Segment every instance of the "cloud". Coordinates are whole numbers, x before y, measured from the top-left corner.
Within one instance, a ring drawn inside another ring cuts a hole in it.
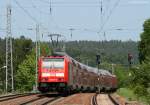
[[[134,5],[139,4],[149,4],[150,2],[150,1],[146,0],[131,0],[127,3],[132,4],[136,4]]]

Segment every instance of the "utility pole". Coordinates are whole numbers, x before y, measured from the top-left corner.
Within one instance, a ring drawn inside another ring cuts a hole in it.
[[[101,81],[100,77],[101,79],[100,72],[99,68],[101,68],[99,66],[101,62],[100,61],[101,57],[100,59],[100,55],[96,55],[96,61],[98,69],[98,76],[99,86],[98,90],[100,94],[100,89],[101,91],[100,87],[101,88],[100,84],[101,85],[100,81]]]
[[[39,24],[36,24],[36,28],[28,28],[28,30],[33,30],[37,33],[35,33],[36,37],[35,43],[36,45],[36,52],[35,59],[36,57],[35,62],[36,62],[35,69],[35,85],[34,89],[37,90],[38,84],[38,60],[40,56],[40,28]]]
[[[103,24],[103,1],[101,0],[100,3],[100,8],[101,20],[101,24]]]
[[[12,16],[11,4],[9,0],[8,0],[7,7],[7,18],[6,16],[7,20],[6,33],[6,92],[10,91],[10,89],[12,93],[14,90],[14,85],[13,70],[13,61],[12,46],[12,40],[11,25],[11,14]]]
[[[75,29],[73,28],[68,29],[70,30],[71,34],[71,38],[72,38],[73,32]]]
[[[38,57],[40,57],[40,27],[38,23],[36,26],[36,36],[37,48]]]
[[[112,74],[114,74],[114,64],[113,63],[111,64],[112,68]]]
[[[130,53],[128,53],[128,61],[129,69],[131,69],[133,61],[133,55]]]
[[[38,60],[40,56],[40,40],[39,29],[39,25],[37,23],[36,28],[36,64],[35,77],[36,77],[35,82],[35,87],[37,91],[38,83]]]

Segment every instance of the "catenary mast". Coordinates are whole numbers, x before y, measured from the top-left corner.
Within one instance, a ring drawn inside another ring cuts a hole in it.
[[[6,84],[6,92],[10,91],[13,92],[14,90],[14,85],[13,70],[13,60],[12,45],[12,39],[11,24],[11,17],[12,15],[11,4],[10,0],[7,0],[7,8],[6,6],[7,10],[7,14],[6,21],[7,19],[6,24],[7,22],[6,27],[6,82],[5,80]]]

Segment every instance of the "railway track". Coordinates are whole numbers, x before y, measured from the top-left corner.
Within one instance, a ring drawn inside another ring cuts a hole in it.
[[[77,103],[77,104],[81,103],[83,104],[89,101],[89,104],[91,101],[91,105],[119,105],[114,99],[111,95],[107,94],[100,94],[82,93],[75,94],[64,98],[57,94],[37,94],[39,93],[35,94],[35,93],[33,94],[29,93],[27,94],[20,94],[5,96],[0,97],[0,105],[45,105],[50,104],[54,105],[53,103],[55,103],[55,105],[70,104],[74,104]]]
[[[119,105],[113,98],[110,94],[96,94],[92,97],[91,104],[92,105]]]
[[[9,104],[14,105],[45,105],[54,101],[60,98],[60,96],[53,95],[43,94],[18,94],[14,95],[4,96],[0,97],[0,105],[11,105]]]
[[[31,100],[23,103],[19,105],[47,105],[47,104],[52,102],[60,98],[61,97],[52,97],[54,98],[50,97],[52,98],[46,97],[41,97],[43,98],[35,99]]]
[[[22,97],[29,96],[37,94],[38,93],[25,93],[23,94],[16,94],[3,96],[0,96],[0,102],[6,101],[17,98]]]

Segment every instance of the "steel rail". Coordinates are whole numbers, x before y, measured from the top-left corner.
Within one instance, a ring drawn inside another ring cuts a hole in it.
[[[0,102],[6,101],[18,98],[28,96],[38,94],[36,93],[26,93],[24,94],[18,94],[5,96],[1,96],[0,98]]]
[[[96,94],[92,97],[91,101],[91,105],[99,105],[97,104],[97,100],[96,97],[97,99],[97,94]]]
[[[25,105],[29,104],[36,103],[36,101],[39,101],[45,98],[47,98],[43,96],[38,98],[37,98],[23,103],[19,105]],[[47,105],[47,104],[52,102],[60,98],[61,97],[50,97],[52,98],[48,99],[45,101],[44,102],[42,101],[43,102],[39,104],[41,105]]]
[[[119,105],[119,103],[115,101],[115,100],[109,93],[108,95],[109,99],[115,104],[113,105]]]
[[[44,98],[46,97],[39,97],[34,99],[33,99],[26,102],[21,103],[20,105],[25,105],[39,100]]]
[[[49,101],[43,103],[42,105],[47,105],[47,104],[57,100],[58,99],[62,98],[61,97],[57,97],[51,100],[47,100]]]

